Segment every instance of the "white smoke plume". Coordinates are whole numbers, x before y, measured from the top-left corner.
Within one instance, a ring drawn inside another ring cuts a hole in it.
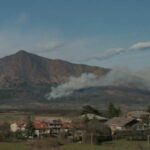
[[[97,81],[97,77],[93,74],[85,74],[87,73],[83,74],[79,77],[75,78],[77,77],[70,77],[68,82],[67,82],[56,87],[52,87],[51,92],[48,97],[48,99],[55,98],[64,97],[62,96],[67,96],[73,93],[74,90],[83,89],[81,88],[96,86],[94,85],[98,83],[96,83]]]
[[[56,87],[52,87],[51,91],[48,95],[48,98],[49,100],[52,99],[69,96],[69,95],[73,94],[74,91],[77,90],[85,88],[103,86],[124,86],[130,85],[134,86],[138,86],[138,88],[148,88],[146,87],[145,87],[146,83],[144,80],[138,77],[136,77],[134,73],[132,73],[128,70],[123,71],[117,70],[111,70],[107,75],[100,77],[96,76],[95,74],[89,73],[85,73],[83,74],[79,77],[70,77],[68,81],[67,82]]]

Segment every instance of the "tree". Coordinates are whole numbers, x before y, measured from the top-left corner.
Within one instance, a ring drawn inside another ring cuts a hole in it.
[[[24,139],[25,141],[26,137],[23,132],[24,131],[18,130],[15,132],[15,135],[16,139]]]
[[[111,136],[111,132],[110,128],[109,128],[102,123],[95,119],[94,119],[92,120],[91,120],[88,122],[86,128],[85,126],[85,131],[86,131],[84,135],[84,138],[85,142],[90,142],[91,146],[93,144],[99,144],[103,141],[111,140],[112,139]]]
[[[149,105],[146,110],[146,112],[149,112],[150,114],[150,105]]]
[[[121,111],[120,107],[116,108],[113,103],[109,103],[108,108],[107,112],[108,110],[108,116],[109,118],[116,117],[120,116],[121,112]]]
[[[82,107],[81,115],[82,113],[82,115],[85,114],[92,113],[93,114],[100,115],[101,114],[98,110],[93,107],[89,105],[86,105]]]
[[[27,135],[28,137],[32,136],[33,137],[34,136],[34,132],[35,130],[34,125],[32,121],[31,116],[28,116],[27,121],[27,126],[26,127],[27,131]]]
[[[0,126],[0,141],[3,141],[4,139],[4,141],[9,139],[13,136],[12,135],[10,131],[10,127],[9,123],[6,122]]]

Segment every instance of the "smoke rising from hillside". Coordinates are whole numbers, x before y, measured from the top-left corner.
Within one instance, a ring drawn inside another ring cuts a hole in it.
[[[149,82],[147,82],[143,79],[139,77],[135,76],[135,73],[132,73],[128,70],[122,71],[118,70],[113,70],[104,76],[100,77],[99,77],[94,74],[90,73],[85,73],[83,74],[79,77],[70,77],[68,81],[66,83],[56,86],[58,87],[53,87],[52,86],[51,91],[48,95],[48,100],[52,99],[69,96],[69,95],[73,94],[74,91],[77,90],[85,88],[93,87],[106,86],[118,86],[135,87],[141,89],[148,89],[149,87]]]

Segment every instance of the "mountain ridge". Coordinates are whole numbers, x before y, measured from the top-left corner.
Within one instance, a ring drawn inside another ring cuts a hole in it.
[[[57,59],[50,59],[43,57],[24,51],[25,50],[21,50],[16,53],[9,56],[4,57],[0,59],[0,85],[1,87],[10,86],[7,84],[18,84],[22,82],[33,83],[31,84],[50,83],[48,84],[54,83],[59,84],[64,82],[71,76],[79,77],[82,73],[92,73],[96,75],[101,76],[109,72],[109,69],[101,68],[102,67],[91,66],[80,64],[75,64],[65,61]]]

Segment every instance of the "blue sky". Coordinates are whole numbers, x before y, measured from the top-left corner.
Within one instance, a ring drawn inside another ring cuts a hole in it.
[[[150,11],[150,0],[0,0],[0,56],[2,57],[13,53],[21,49],[23,49],[46,57],[56,59],[54,58],[63,59],[77,63],[82,63],[112,68],[119,67],[124,67],[137,69],[150,68],[150,62],[149,58],[150,54],[150,21],[149,17]]]

